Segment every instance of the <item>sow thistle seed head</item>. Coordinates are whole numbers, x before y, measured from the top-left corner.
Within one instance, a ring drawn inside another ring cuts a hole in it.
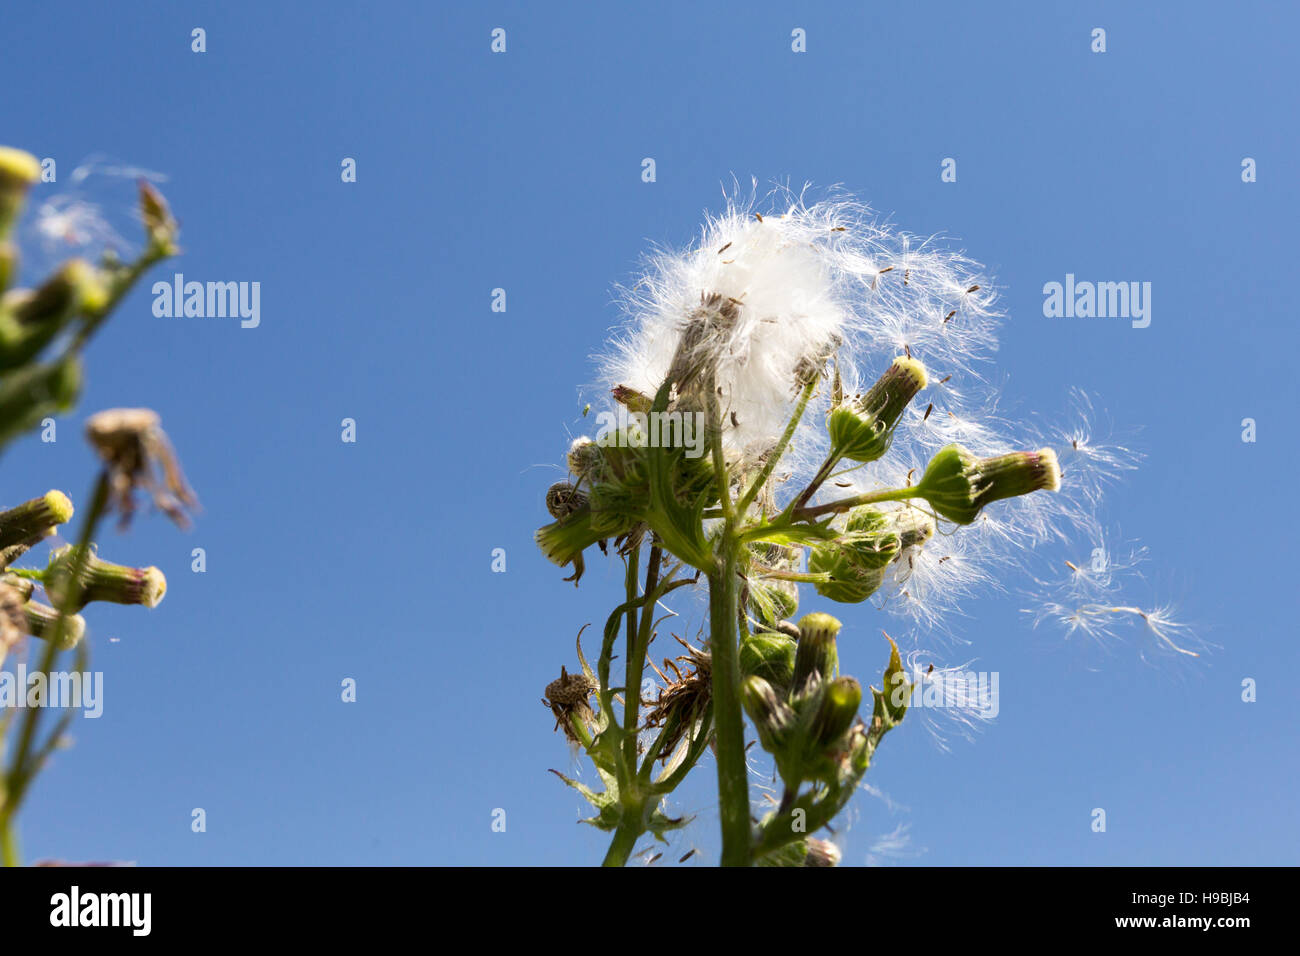
[[[588,701],[589,696],[597,687],[596,682],[581,673],[570,675],[562,665],[560,677],[547,685],[542,703],[550,708],[556,719],[556,729],[563,729],[567,739],[572,742],[577,742],[577,737],[571,725],[571,718],[576,717],[583,722],[589,724],[594,720],[594,713]]]

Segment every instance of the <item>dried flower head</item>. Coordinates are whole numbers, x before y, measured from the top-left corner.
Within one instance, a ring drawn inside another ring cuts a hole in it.
[[[126,527],[135,512],[135,492],[143,491],[150,496],[155,506],[182,528],[190,526],[187,510],[197,509],[198,502],[185,480],[178,461],[156,413],[148,409],[111,409],[97,413],[88,420],[86,430],[88,440],[106,464],[110,483],[111,507],[120,514],[120,526]]]
[[[590,723],[595,717],[587,699],[597,686],[595,681],[581,673],[570,675],[562,665],[560,677],[547,685],[542,703],[550,708],[556,719],[556,729],[563,729],[567,739],[575,743],[577,739],[571,725],[571,718],[576,717],[585,723]]]

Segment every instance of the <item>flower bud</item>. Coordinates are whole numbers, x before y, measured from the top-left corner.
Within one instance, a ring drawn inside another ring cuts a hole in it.
[[[76,603],[72,610],[80,610],[93,601],[142,606],[152,609],[160,603],[166,593],[166,578],[157,567],[137,568],[109,563],[98,558],[92,546],[79,576],[80,586]],[[46,592],[57,606],[64,607],[79,550],[70,544],[52,552],[43,580]]]
[[[1048,448],[1033,451],[1017,452],[989,458],[978,458],[960,445],[949,445],[939,451],[931,461],[917,486],[918,496],[923,498],[943,517],[963,525],[972,523],[985,505],[995,501],[1043,490],[1056,491],[1060,486],[1060,471],[1055,452]]]
[[[41,497],[32,499],[11,509],[0,512],[0,550],[15,545],[34,542],[50,535],[55,527],[69,521],[73,514],[73,505],[65,494],[57,490],[51,490]]]
[[[171,255],[177,252],[176,240],[178,236],[179,228],[163,195],[147,181],[142,179],[139,183],[140,203],[140,210],[150,244],[154,251],[163,255]]]
[[[836,638],[842,626],[841,622],[829,614],[817,612],[805,615],[798,623],[800,635],[797,645],[793,671],[793,688],[799,694],[810,680],[831,681],[838,668],[838,655]]]
[[[759,676],[749,676],[744,682],[742,689],[742,702],[745,710],[756,727],[761,744],[766,751],[775,754],[788,742],[795,725],[795,715],[792,709],[783,701],[770,683]]]
[[[0,238],[7,235],[17,217],[29,187],[40,179],[41,169],[39,161],[29,153],[8,147],[0,147]]]
[[[571,473],[580,479],[587,479],[594,482],[599,479],[603,470],[603,455],[600,446],[589,437],[583,436],[573,440],[565,460]]]
[[[9,292],[0,303],[0,367],[12,368],[27,363],[37,354],[76,316],[95,312],[103,308],[109,300],[109,292],[101,272],[82,259],[72,259],[36,290],[17,290]]]
[[[819,573],[829,573],[833,580],[815,585],[819,594],[842,603],[859,603],[876,591],[884,581],[885,569],[908,549],[926,543],[935,531],[934,520],[917,508],[901,508],[882,511],[865,505],[850,512],[844,533],[834,540],[814,547],[810,553],[808,570]]]
[[[836,406],[828,415],[828,429],[833,453],[842,458],[860,462],[872,462],[882,457],[889,450],[894,429],[907,405],[928,382],[923,364],[913,359],[899,356],[862,398]]]
[[[774,628],[779,621],[793,617],[797,611],[799,602],[798,586],[796,582],[770,578],[764,579],[757,575],[749,581],[749,609],[756,619],[766,627]],[[801,547],[770,544],[750,546],[758,562],[769,568],[780,571],[799,572],[802,562],[803,551]]]
[[[26,630],[28,634],[43,640],[50,640],[55,632],[59,614],[55,609],[29,600],[22,608],[24,614]],[[77,614],[69,614],[65,620],[59,646],[60,651],[75,647],[85,634],[86,626],[84,618]]]
[[[772,632],[760,632],[748,636],[741,645],[739,652],[739,665],[742,676],[757,676],[769,682],[778,693],[785,692],[791,686],[796,655],[796,642],[785,635]]]
[[[810,743],[816,748],[823,751],[835,748],[856,717],[862,697],[862,688],[857,680],[847,675],[831,681],[826,688],[812,722],[809,735]]]

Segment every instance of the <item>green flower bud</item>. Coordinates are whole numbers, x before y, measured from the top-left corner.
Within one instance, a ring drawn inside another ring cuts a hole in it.
[[[756,619],[766,627],[773,628],[782,620],[790,618],[797,612],[799,601],[798,586],[796,582],[769,578],[764,579],[757,575],[749,581],[749,609]],[[801,568],[803,552],[801,547],[769,544],[751,546],[751,551],[763,566],[780,571],[798,572]]]
[[[831,681],[838,669],[838,655],[836,638],[842,626],[841,622],[829,614],[817,612],[805,615],[798,623],[800,637],[798,641],[793,671],[793,685],[796,694],[801,692],[810,680]]]
[[[876,591],[884,581],[886,568],[909,548],[923,544],[934,534],[934,520],[917,508],[902,508],[883,511],[867,506],[862,506],[850,512],[844,533],[833,541],[818,545],[810,551],[809,571],[831,574],[833,581],[815,584],[818,594],[841,603],[859,603]]]
[[[109,291],[101,272],[83,260],[73,259],[63,265],[61,269],[36,290],[18,290],[8,293],[0,305],[0,366],[14,367],[24,364],[37,354],[77,315],[93,313],[103,308],[109,300]]]
[[[8,147],[0,147],[0,237],[7,235],[18,215],[29,187],[40,179],[41,169],[39,161],[29,153]]]
[[[1056,491],[1060,486],[1060,471],[1055,452],[1048,448],[981,459],[959,445],[949,445],[939,451],[931,461],[917,486],[918,495],[928,501],[937,513],[950,520],[963,525],[972,523],[985,505],[995,501],[1043,490]]]
[[[50,640],[54,635],[59,614],[55,609],[39,603],[29,601],[22,607],[27,633],[42,640]],[[86,626],[85,621],[79,614],[70,614],[65,621],[59,645],[59,650],[65,650],[76,646],[85,634]]]
[[[137,568],[114,564],[99,559],[92,547],[79,576],[80,586],[77,602],[71,610],[80,610],[93,601],[142,606],[152,609],[160,603],[166,593],[166,578],[157,567]],[[75,567],[78,551],[72,544],[52,551],[43,579],[46,592],[57,606],[63,607]]]
[[[739,665],[742,676],[757,676],[768,682],[779,693],[787,692],[792,683],[796,654],[796,642],[786,635],[772,632],[760,632],[748,636],[741,645],[739,652]]]
[[[73,504],[62,491],[52,490],[41,497],[30,500],[14,508],[0,512],[0,550],[17,544],[32,543],[53,533],[54,528],[69,521],[73,514]]]
[[[787,744],[795,728],[796,718],[792,709],[783,701],[770,683],[759,676],[751,676],[745,679],[742,689],[742,702],[745,710],[756,727],[761,744],[765,750],[775,755]]]
[[[862,697],[862,688],[857,680],[847,675],[831,681],[826,687],[811,725],[809,736],[810,743],[820,751],[835,749],[856,718]]]
[[[828,430],[833,451],[843,458],[860,462],[872,462],[882,457],[889,450],[894,429],[907,405],[927,383],[926,371],[920,361],[901,356],[895,359],[889,368],[863,397],[837,406],[828,415]]]

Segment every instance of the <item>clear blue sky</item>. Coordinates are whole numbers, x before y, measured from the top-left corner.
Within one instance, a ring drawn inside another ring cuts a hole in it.
[[[1014,594],[975,602],[960,629],[981,668],[1001,672],[1001,717],[976,740],[941,752],[917,724],[887,739],[868,778],[889,799],[858,798],[844,862],[862,865],[876,840],[904,826],[912,841],[902,864],[1244,864],[1297,862],[1295,592],[1297,95],[1292,4],[621,4],[126,4],[13,2],[4,14],[0,140],[57,159],[61,179],[95,153],[164,172],[186,252],[174,268],[192,279],[261,282],[261,327],[244,330],[232,319],[155,319],[147,287],[133,295],[92,350],[84,401],[52,445],[29,441],[7,452],[0,496],[8,504],[58,486],[84,501],[93,465],[78,436],[83,416],[102,407],[143,404],[159,410],[206,508],[189,536],[154,516],[102,539],[105,555],[164,568],[172,588],[157,611],[92,607],[93,666],[106,674],[105,716],[75,724],[76,747],[57,756],[22,816],[28,857],[136,860],[144,864],[566,864],[598,861],[606,837],[575,823],[585,805],[546,771],[577,766],[539,700],[585,621],[601,621],[620,593],[616,569],[601,562],[575,591],[531,544],[568,435],[581,429],[579,388],[617,315],[611,292],[651,242],[687,242],[731,175],[843,185],[914,233],[948,232],[999,278],[1010,315],[998,360],[1011,399],[1049,415],[1065,411],[1068,386],[1086,386],[1117,425],[1136,428],[1148,462],[1110,496],[1106,519],[1151,549],[1152,596],[1171,599],[1218,650],[1190,667],[1144,663],[1138,641],[1103,656],[1026,623]],[[1042,285],[1066,275],[1153,283],[1153,324],[1043,318]],[[880,669],[882,616],[865,606],[845,612],[844,669],[866,679]],[[675,808],[702,815],[681,844],[716,860],[711,761]],[[1107,808],[1108,833],[1090,832],[1091,808]],[[359,702],[340,703],[342,678],[358,680]],[[207,573],[189,572],[191,548],[207,549]],[[508,53],[488,52],[494,27],[507,29]],[[489,311],[494,287],[508,289],[508,313]],[[1092,28],[1107,29],[1107,53],[1089,52]],[[207,29],[207,53],[190,52],[191,28]],[[340,182],[342,158],[357,159],[358,183]],[[958,160],[958,182],[940,182],[942,158]],[[1258,442],[1240,441],[1242,418],[1258,419]],[[357,444],[340,442],[342,418],[357,420]],[[207,810],[207,833],[190,832],[192,808]],[[1258,681],[1258,702],[1240,702],[1242,679]],[[1258,183],[1240,181],[1246,156],[1258,160]],[[790,52],[793,28],[807,30],[807,53]],[[495,547],[507,549],[507,573],[490,572]],[[657,183],[639,178],[645,156],[657,159]],[[507,832],[491,832],[492,809],[507,810]]]

